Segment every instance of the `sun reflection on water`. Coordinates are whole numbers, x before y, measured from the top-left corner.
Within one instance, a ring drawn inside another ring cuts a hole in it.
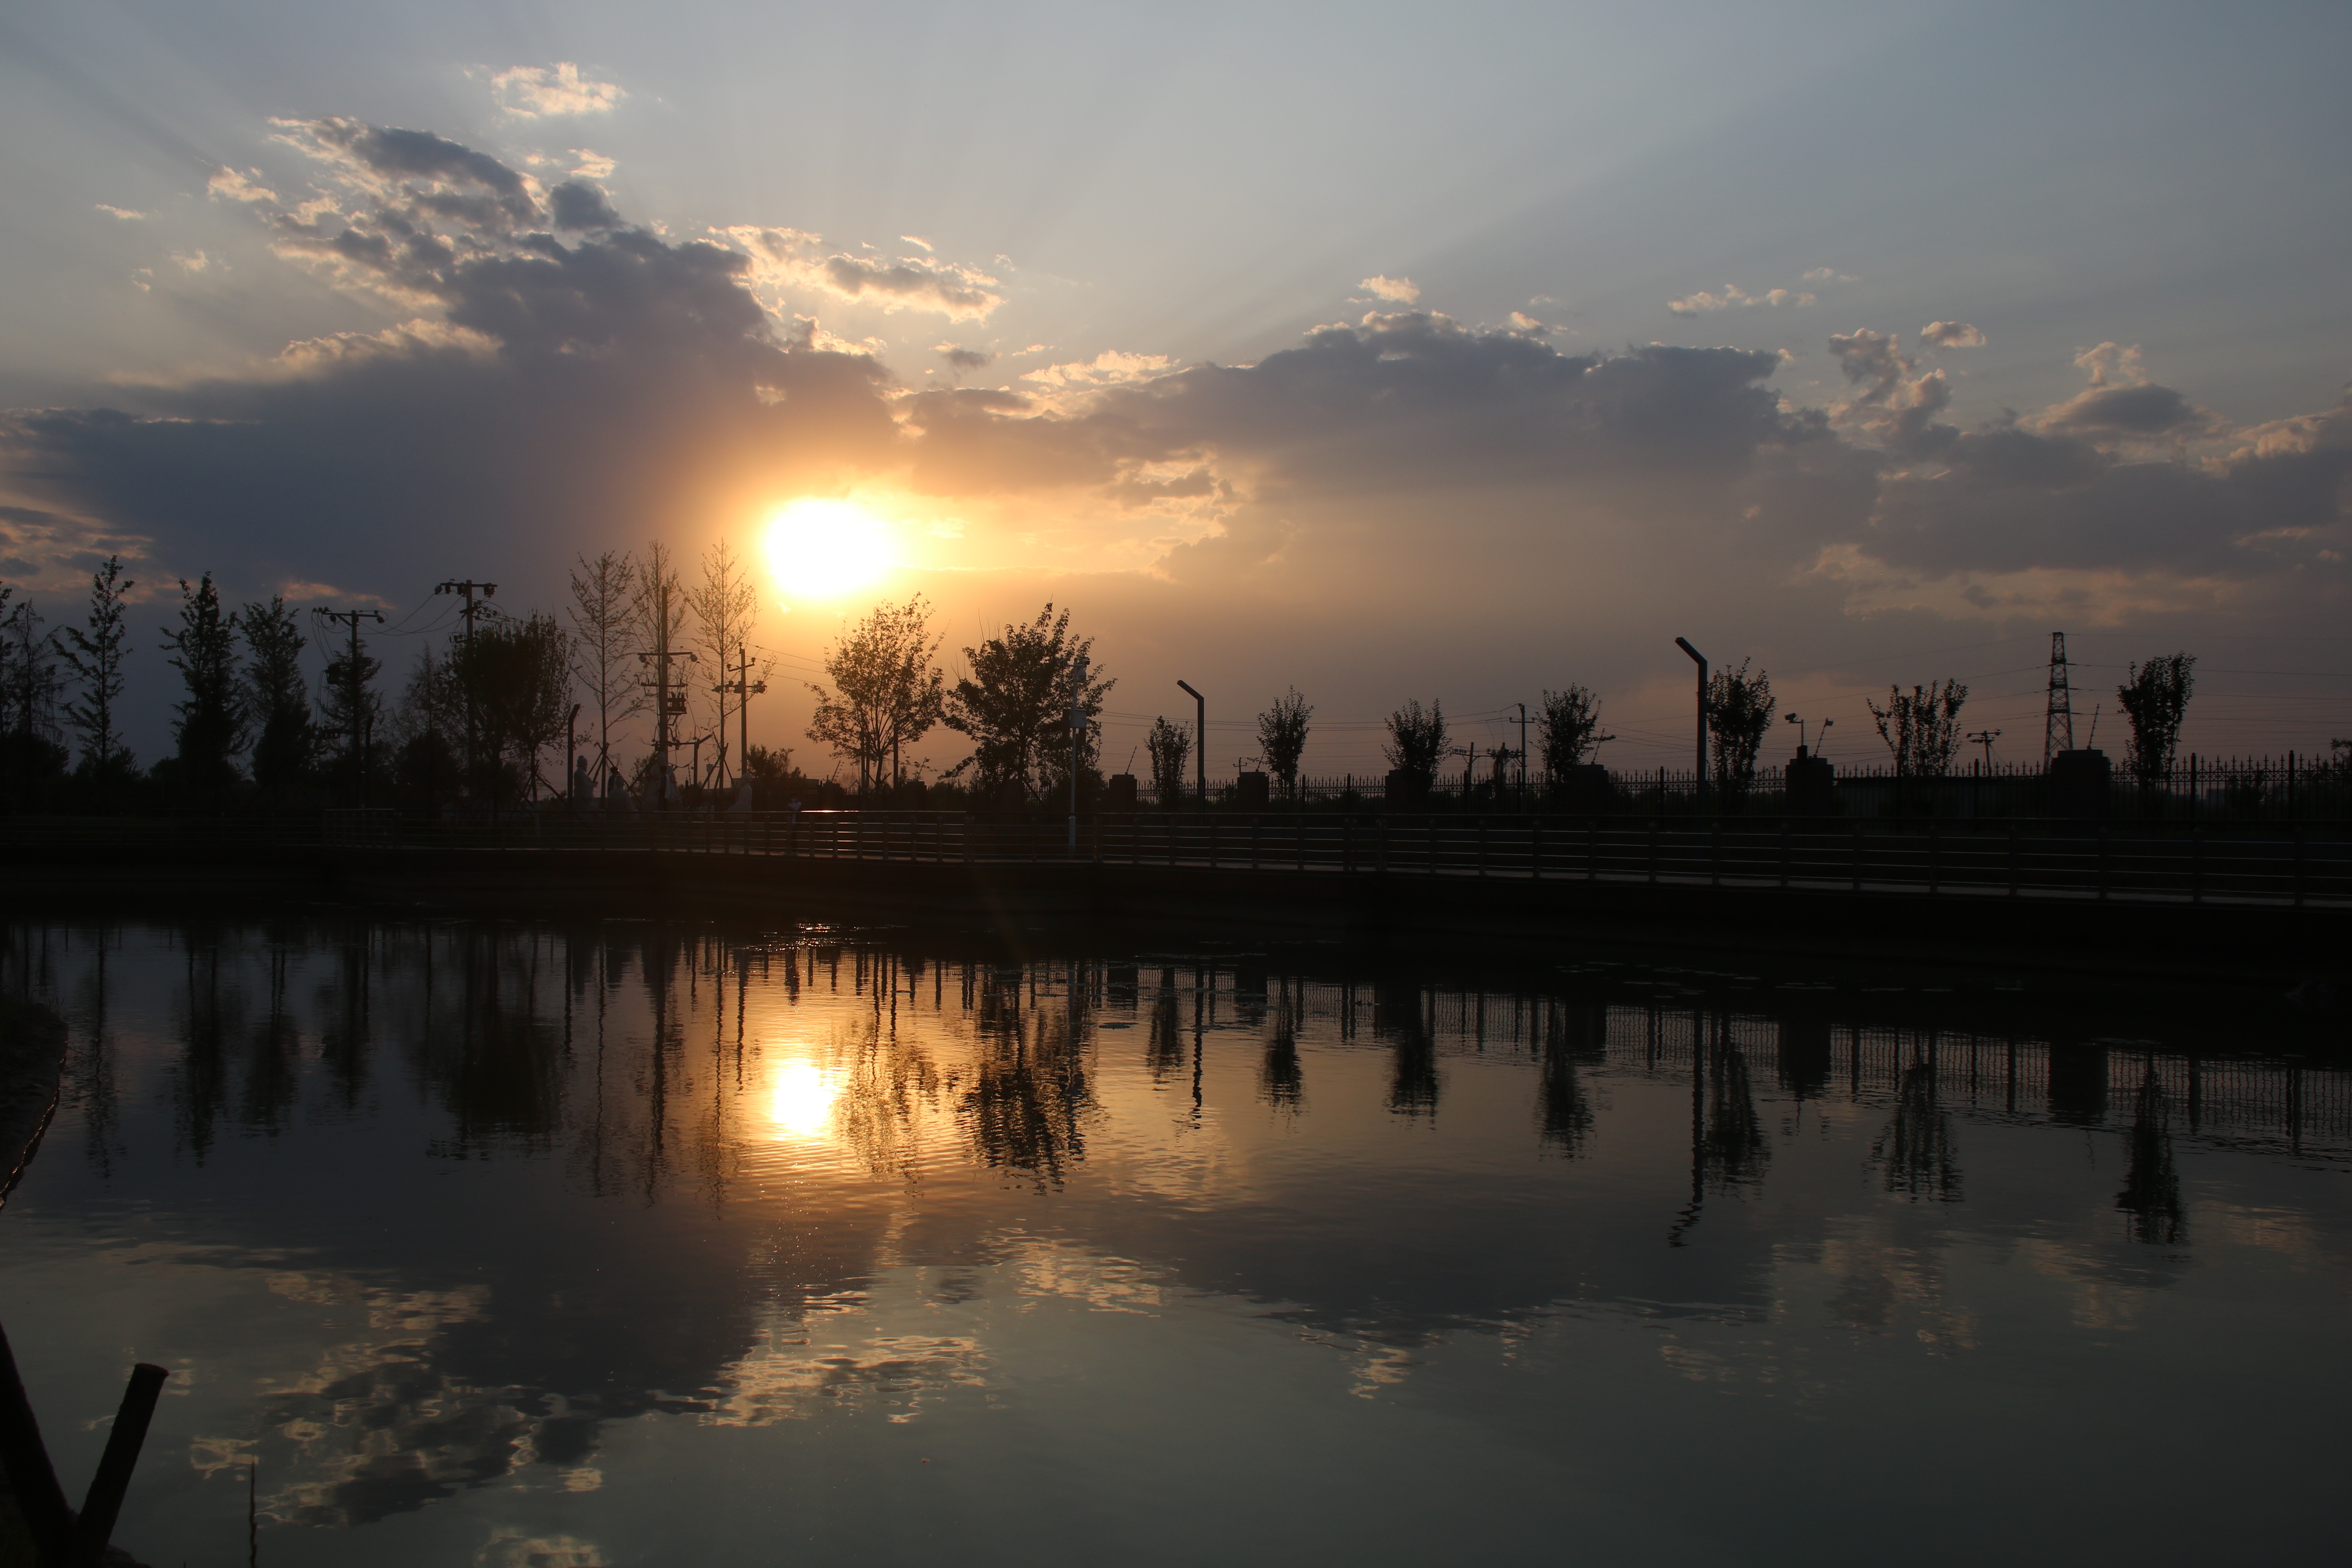
[[[774,1135],[780,1139],[807,1139],[825,1136],[831,1129],[840,1089],[818,1067],[803,1061],[780,1067],[770,1083],[768,1111]]]

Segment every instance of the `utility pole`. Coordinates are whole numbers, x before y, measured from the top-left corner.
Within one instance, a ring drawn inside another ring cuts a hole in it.
[[[1697,678],[1696,763],[1696,771],[1695,784],[1697,800],[1702,810],[1705,805],[1706,763],[1708,660],[1685,638],[1677,637],[1675,643],[1697,665]]]
[[[495,596],[497,584],[467,580],[446,580],[435,588],[436,595],[454,593],[463,595],[464,643],[467,656],[463,670],[467,721],[467,787],[469,793],[473,788],[477,758],[477,724],[473,664],[471,658],[477,615],[486,606],[477,604],[475,596],[478,591],[485,601]]]
[[[362,809],[369,805],[369,783],[365,754],[365,734],[363,725],[363,688],[362,680],[359,622],[369,617],[381,624],[384,617],[377,611],[339,611],[323,608],[320,613],[329,620],[348,623],[352,634],[348,673],[352,755],[359,781]]]
[[[1068,721],[1070,733],[1069,809],[1067,823],[1067,852],[1075,858],[1077,847],[1078,819],[1077,816],[1079,760],[1086,720],[1084,702],[1090,662],[1082,653],[1076,661]]]
[[[669,755],[677,743],[673,720],[686,715],[688,692],[684,687],[672,688],[671,661],[679,658],[697,664],[699,658],[691,651],[670,648],[668,642],[670,631],[666,606],[655,612],[657,647],[636,654],[642,664],[653,665],[653,679],[641,680],[641,686],[653,689],[656,695],[656,778],[653,785],[658,805],[670,805]]]
[[[2045,712],[2044,766],[2046,770],[2055,752],[2074,750],[2070,681],[2064,633],[2053,632]]]
[[[737,700],[740,742],[736,777],[745,777],[748,765],[748,700],[751,695],[765,693],[765,680],[754,682],[749,679],[748,647],[739,651],[739,664],[732,672],[734,679],[725,679],[730,672],[722,665],[720,672],[722,679],[711,689],[719,696],[720,706],[717,732],[719,746],[719,765],[721,783],[728,777],[725,715],[726,699],[732,694]]]
[[[1528,748],[1528,718],[1525,703],[1520,701],[1517,705],[1521,744],[1519,751],[1517,775],[1518,810],[1523,813],[1526,809]]]
[[[1990,729],[1969,734],[1965,737],[1968,742],[1980,744],[1984,752],[1983,766],[1985,773],[1990,774],[1991,771],[1990,746],[1993,740],[1998,739],[2002,732],[2000,729]]]
[[[1196,742],[1195,748],[1197,789],[1202,809],[1208,806],[1205,763],[1205,698],[1186,681],[1180,679],[1177,683],[1181,689],[1196,699]]]

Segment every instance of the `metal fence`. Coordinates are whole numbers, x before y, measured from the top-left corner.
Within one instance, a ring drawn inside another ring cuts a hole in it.
[[[995,818],[958,813],[807,811],[612,818],[543,816],[501,822],[404,822],[387,814],[330,816],[319,840],[329,847],[624,849],[825,860],[921,863],[1069,863],[1348,876],[1480,878],[2015,898],[2333,907],[2352,903],[2352,823],[2249,824],[2148,821],[2119,825],[1924,818],[1827,821],[1820,818],[1559,816],[1503,815],[1129,812],[1090,815],[1075,820]]]
[[[2143,782],[2116,762],[2104,804],[2105,816],[2119,820],[2308,820],[2352,816],[2352,756],[2312,756],[2292,751],[2283,756],[2207,757],[2192,752],[2165,773]],[[1779,814],[1789,802],[1787,766],[1761,766],[1746,784],[1733,790],[1690,769],[1604,769],[1575,777],[1467,772],[1443,773],[1413,798],[1419,809],[1648,815],[1739,811]],[[1832,815],[1846,816],[2032,817],[2053,814],[2052,792],[2042,763],[1971,763],[1942,775],[1900,775],[1889,765],[1835,763]],[[1245,786],[1241,774],[1211,781],[1211,805],[1243,805],[1248,789],[1265,787],[1268,806],[1368,807],[1389,798],[1385,774],[1302,775],[1294,793],[1273,782]],[[1150,780],[1136,781],[1139,805],[1164,805]],[[1176,806],[1198,809],[1202,803],[1189,785]]]

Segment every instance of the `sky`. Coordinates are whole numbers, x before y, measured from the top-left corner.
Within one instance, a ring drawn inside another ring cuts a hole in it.
[[[935,605],[946,657],[1051,600],[1115,678],[1103,755],[1121,766],[1153,714],[1189,715],[1181,678],[1209,694],[1213,769],[1254,752],[1250,718],[1291,686],[1315,705],[1308,773],[1378,773],[1381,717],[1407,698],[1442,700],[1461,741],[1516,742],[1517,705],[1578,681],[1601,692],[1614,766],[1672,765],[1689,755],[1692,669],[1673,639],[1769,672],[1783,710],[1831,720],[1833,761],[1881,761],[1864,696],[1957,677],[1999,761],[2039,760],[2049,634],[2066,633],[2081,717],[2116,750],[2114,689],[2130,661],[2185,648],[2200,658],[2184,745],[2209,754],[2318,749],[2352,731],[2352,404],[2349,11],[2340,6],[1847,5],[1319,6],[116,4],[0,9],[0,576],[64,621],[109,552],[139,582],[131,740],[145,762],[167,751],[172,679],[158,642],[184,578],[213,572],[230,597],[383,610],[393,676],[448,626],[447,577],[498,581],[501,606],[559,608],[573,558],[660,538],[690,561],[724,539],[763,567],[757,644],[774,663],[751,731],[822,773],[802,685],[848,617],[918,592]],[[851,588],[814,566],[846,538],[878,552]]]

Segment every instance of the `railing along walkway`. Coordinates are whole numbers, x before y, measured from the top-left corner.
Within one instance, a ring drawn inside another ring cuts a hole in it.
[[[700,816],[541,816],[496,824],[330,822],[326,843],[425,847],[641,850],[891,863],[1086,864],[1354,877],[1483,879],[2011,899],[2294,907],[2352,907],[2352,826],[2339,824],[2122,824],[1923,819],[1687,818],[1181,813],[1096,814],[1077,820],[998,820],[954,813],[808,811]]]

